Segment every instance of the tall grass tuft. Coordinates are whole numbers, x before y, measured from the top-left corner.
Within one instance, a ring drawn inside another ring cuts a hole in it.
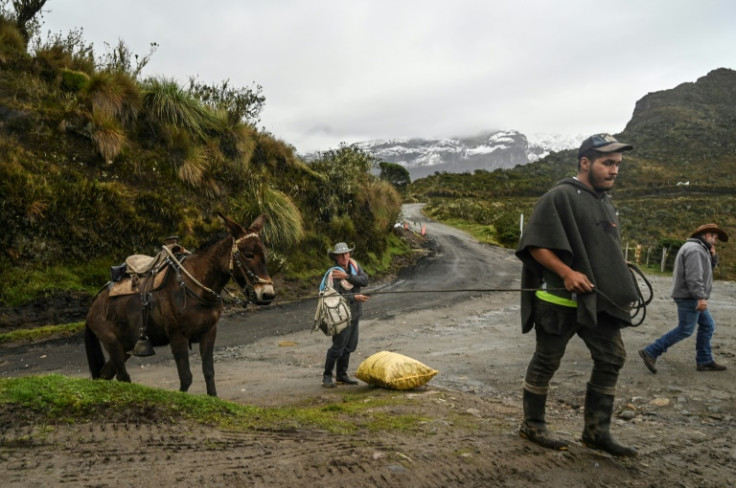
[[[71,53],[60,44],[53,44],[38,48],[35,53],[34,63],[36,71],[47,78],[53,78],[60,70],[65,68],[69,69],[72,68],[73,62]]]
[[[231,205],[239,220],[245,221],[249,217],[253,217],[265,213],[268,218],[268,222],[263,231],[265,239],[270,246],[285,248],[290,247],[300,242],[304,235],[304,224],[301,212],[291,199],[291,198],[282,192],[254,179],[250,183],[244,193],[231,199]]]
[[[184,128],[168,123],[162,130],[162,134],[167,142],[168,155],[170,164],[179,179],[194,188],[203,192],[210,197],[219,196],[222,190],[212,173],[213,162],[220,162],[220,156],[216,148],[212,150],[210,140],[203,145],[196,141],[194,136]]]
[[[358,193],[357,197],[359,201],[360,206],[372,215],[375,227],[380,230],[389,230],[397,221],[401,210],[402,198],[394,186],[386,180],[376,179],[370,178],[364,184],[364,191]]]
[[[91,76],[85,92],[87,101],[91,111],[101,113],[119,120],[123,126],[130,126],[136,119],[141,106],[141,99],[140,92],[134,80],[128,75],[122,72],[111,72],[103,71],[95,73]]]
[[[120,126],[119,122],[109,114],[103,111],[94,110],[90,116],[92,122],[91,137],[96,145],[98,151],[107,164],[112,164],[114,159],[123,151],[127,143],[127,138],[125,132]]]
[[[3,18],[0,18],[0,67],[9,64],[13,59],[24,56],[26,52],[26,48],[25,39],[21,33],[13,23]]]
[[[191,146],[178,168],[177,173],[180,179],[193,187],[198,188],[202,186],[205,181],[208,164],[205,149],[199,146]]]
[[[223,153],[231,163],[231,167],[235,170],[237,174],[244,175],[250,166],[256,147],[256,132],[255,128],[245,125],[238,125],[229,128],[221,133],[220,138],[220,147]]]
[[[159,128],[171,124],[182,128],[205,140],[207,132],[217,126],[217,122],[213,113],[198,100],[187,92],[173,80],[150,78],[143,83],[142,96],[142,106],[146,116],[153,125]]]
[[[34,62],[35,68],[53,76],[62,68],[85,72],[90,75],[97,71],[94,53],[93,44],[85,41],[83,37],[83,29],[71,29],[65,34],[59,33],[53,34],[49,32],[46,39],[35,38],[32,42],[34,49],[35,58]]]
[[[216,122],[211,131],[211,136],[206,142],[214,174],[220,179],[234,186],[236,191],[240,190],[248,178],[251,167],[251,162],[256,146],[256,129],[251,126],[240,123],[233,125],[229,124],[228,115],[224,110],[219,110],[213,113]]]

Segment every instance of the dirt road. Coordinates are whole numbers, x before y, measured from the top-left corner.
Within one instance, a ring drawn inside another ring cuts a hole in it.
[[[583,342],[574,339],[552,384],[548,413],[549,426],[574,443],[568,452],[548,451],[517,437],[521,408],[521,382],[534,346],[534,337],[520,334],[518,292],[490,292],[377,294],[366,304],[359,349],[353,356],[352,371],[372,353],[389,349],[417,359],[441,371],[424,389],[399,394],[362,385],[326,390],[319,386],[327,338],[309,331],[313,305],[305,303],[230,315],[221,322],[215,364],[220,398],[260,406],[339,403],[346,392],[371,390],[374,395],[403,395],[412,400],[406,411],[430,418],[421,432],[360,433],[348,437],[300,429],[282,432],[229,433],[201,427],[161,425],[134,432],[106,425],[63,427],[46,434],[40,425],[6,429],[0,448],[3,486],[36,486],[67,483],[73,486],[153,486],[194,482],[202,486],[324,486],[439,487],[444,486],[727,487],[736,479],[736,449],[734,428],[736,409],[736,283],[717,282],[710,304],[718,328],[713,343],[716,359],[730,367],[726,372],[703,373],[695,371],[693,338],[677,346],[658,361],[659,374],[648,373],[635,351],[674,325],[676,312],[669,295],[670,277],[651,277],[655,296],[643,325],[623,331],[630,357],[620,376],[613,433],[620,440],[639,449],[639,457],[620,460],[583,447],[578,441],[582,425],[581,407],[591,363]],[[395,283],[373,290],[517,289],[520,266],[510,251],[478,244],[462,233],[422,218],[414,206],[405,210],[408,221],[424,224],[437,249],[435,254],[399,276]],[[1,350],[0,377],[53,372],[87,378],[81,342]],[[132,381],[175,391],[179,382],[169,353],[162,347],[154,358],[129,360]],[[205,393],[196,353],[192,355],[195,394]],[[26,441],[10,445],[6,440],[22,438]]]

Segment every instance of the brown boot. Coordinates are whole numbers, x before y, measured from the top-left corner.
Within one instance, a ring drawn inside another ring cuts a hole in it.
[[[719,364],[714,361],[711,361],[713,362],[702,364],[698,364],[697,367],[697,371],[723,371],[727,369],[727,367],[723,365]]]
[[[653,374],[657,374],[656,362],[656,358],[652,357],[647,353],[646,349],[641,349],[637,352],[642,359],[645,365]]]

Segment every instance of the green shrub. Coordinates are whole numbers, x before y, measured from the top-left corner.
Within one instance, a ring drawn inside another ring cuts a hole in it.
[[[89,85],[90,77],[84,72],[62,68],[60,71],[62,82],[62,87],[67,90],[73,92],[79,92],[85,89]]]

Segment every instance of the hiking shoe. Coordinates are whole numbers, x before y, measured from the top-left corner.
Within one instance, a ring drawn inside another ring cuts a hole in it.
[[[723,371],[727,369],[726,366],[722,365],[719,364],[714,361],[709,363],[703,364],[698,364],[697,367],[697,371]]]
[[[647,353],[645,349],[641,349],[637,352],[642,359],[645,365],[651,372],[655,374],[657,373],[657,369],[655,365],[656,361],[656,358],[654,358]],[[700,369],[700,366],[697,367]]]

